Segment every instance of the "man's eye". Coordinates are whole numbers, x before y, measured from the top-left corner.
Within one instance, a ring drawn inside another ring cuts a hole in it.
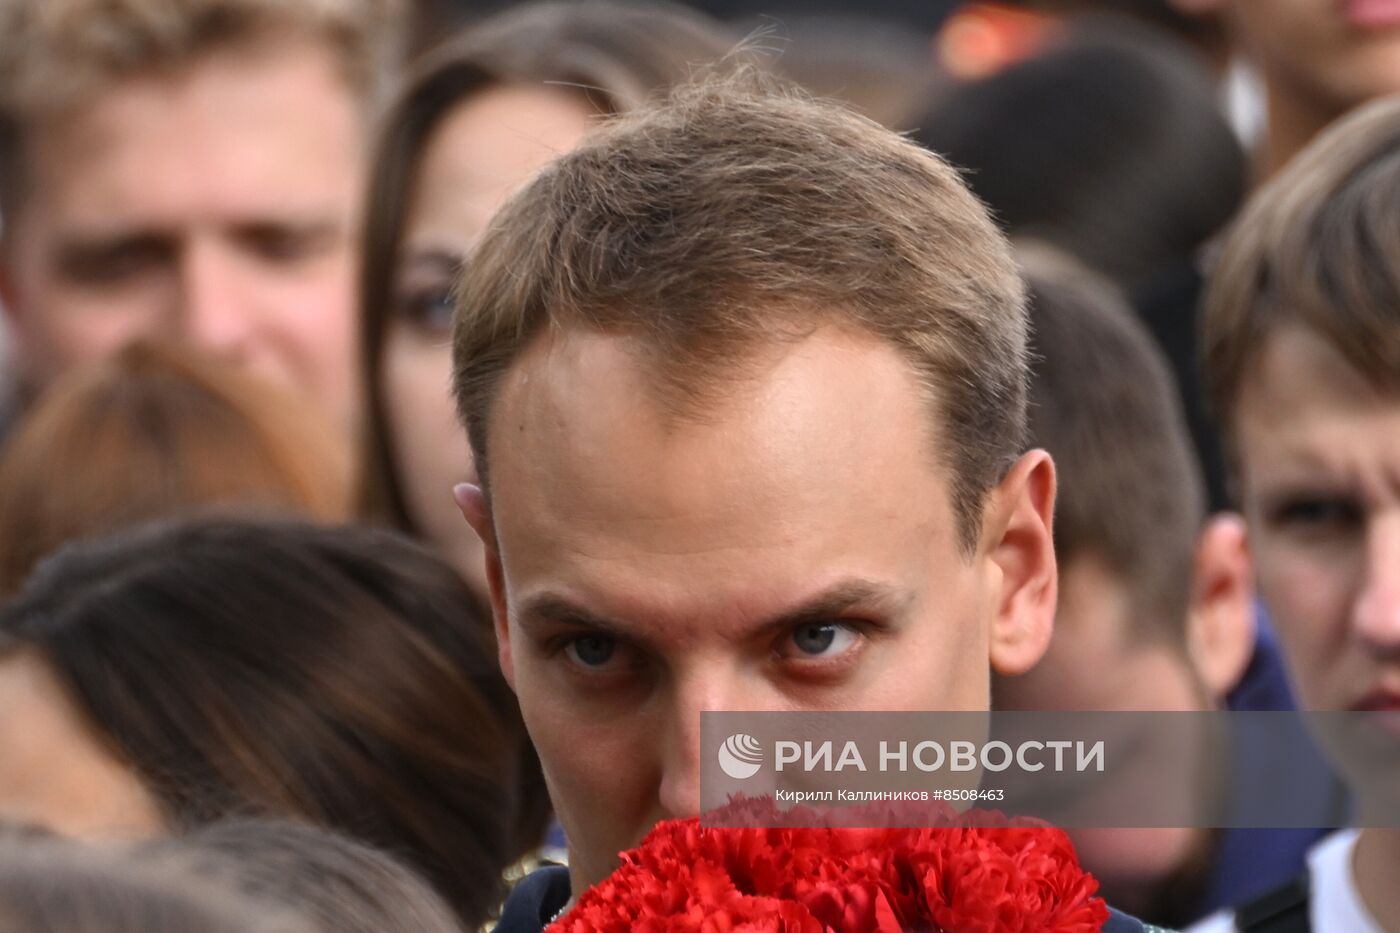
[[[1272,510],[1272,522],[1281,528],[1308,531],[1342,530],[1359,524],[1362,518],[1362,510],[1358,504],[1346,498],[1298,497],[1283,501]]]
[[[317,257],[329,251],[337,240],[337,230],[330,224],[299,226],[283,225],[270,223],[253,225],[243,231],[245,241],[250,249],[265,261],[276,263],[294,263]]]
[[[565,649],[567,655],[573,662],[583,668],[596,669],[606,666],[617,655],[617,642],[608,636],[589,635],[577,638],[568,643]]]
[[[155,237],[134,237],[105,243],[95,243],[70,246],[60,251],[58,263],[61,273],[72,282],[100,285],[129,279],[173,262],[174,250],[167,242]]]
[[[851,625],[837,622],[803,624],[794,629],[784,645],[780,646],[779,654],[786,658],[797,660],[808,659],[825,659],[839,657],[854,647],[860,636]]]

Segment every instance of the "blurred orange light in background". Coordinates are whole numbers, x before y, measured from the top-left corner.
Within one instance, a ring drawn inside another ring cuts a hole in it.
[[[969,3],[960,8],[948,18],[934,39],[936,57],[948,75],[961,80],[972,80],[989,76],[1033,54],[1043,46],[1054,32],[1057,20],[1049,15],[996,3]]]

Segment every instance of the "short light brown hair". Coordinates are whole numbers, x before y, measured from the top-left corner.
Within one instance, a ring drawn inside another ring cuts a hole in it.
[[[1023,257],[1030,289],[1031,346],[1030,443],[1048,449],[1058,468],[1054,540],[1057,560],[1063,569],[1079,558],[1092,557],[1113,573],[1128,593],[1135,636],[1184,646],[1196,544],[1206,513],[1201,471],[1194,456],[1176,388],[1163,353],[1116,288],[1066,258],[1052,259],[1037,251]]]
[[[369,105],[381,94],[400,56],[406,8],[402,0],[58,0],[6,0],[0,7],[0,210],[13,211],[24,186],[23,150],[26,126],[93,101],[116,82],[138,75],[180,72],[215,51],[275,45],[303,37],[327,43],[352,91]]]
[[[348,455],[340,438],[301,402],[228,365],[177,350],[137,344],[109,360],[73,371],[52,386],[19,422],[0,456],[0,595],[15,592],[36,562],[65,543],[96,536],[127,525],[195,509],[244,508],[291,513],[327,521],[344,520],[349,512]]]
[[[468,262],[460,286],[454,341],[454,393],[484,481],[489,489],[488,418],[504,373],[541,331],[552,328],[628,334],[646,350],[661,398],[689,407],[764,346],[805,336],[824,324],[847,326],[884,338],[904,354],[928,393],[964,547],[975,545],[984,494],[1023,450],[1026,360],[1023,288],[1005,240],[949,164],[896,134],[839,106],[817,102],[742,69],[677,89],[666,103],[627,114],[548,167],[502,209]]]
[[[1358,372],[1388,392],[1400,393],[1400,146],[1400,96],[1371,103],[1324,132],[1252,198],[1227,237],[1208,282],[1203,309],[1201,351],[1207,393],[1229,441],[1242,383],[1273,332],[1290,325],[1305,327],[1335,348]]]

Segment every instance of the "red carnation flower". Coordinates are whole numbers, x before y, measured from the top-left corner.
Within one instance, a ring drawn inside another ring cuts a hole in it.
[[[1079,866],[1070,840],[1062,831],[1023,819],[1007,819],[995,813],[960,814],[945,806],[912,808],[886,804],[832,811],[779,812],[771,798],[737,799],[710,820],[731,828],[705,828],[698,819],[670,821],[657,825],[639,847],[622,854],[622,865],[608,878],[582,895],[574,909],[550,927],[548,933],[894,933],[925,929],[942,933],[1094,933],[1108,920],[1108,908],[1095,894],[1098,883]],[[791,828],[764,828],[780,821]],[[912,822],[925,824],[917,828],[899,828]]]

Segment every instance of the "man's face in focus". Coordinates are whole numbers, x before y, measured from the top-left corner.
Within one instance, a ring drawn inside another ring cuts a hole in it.
[[[568,333],[540,337],[505,375],[493,410],[489,448],[492,501],[488,520],[478,499],[463,508],[486,539],[503,667],[519,698],[568,838],[575,886],[597,883],[658,820],[697,815],[700,713],[704,710],[981,710],[987,708],[991,668],[1013,674],[1035,663],[1048,641],[1056,589],[1050,522],[1054,493],[1054,470],[1044,452],[1027,453],[985,499],[983,526],[974,553],[963,550],[927,397],[899,352],[871,337],[825,327],[802,341],[763,350],[758,365],[690,416],[678,417],[658,399],[654,382],[627,337]]]
[[[363,173],[363,120],[356,100],[328,50],[306,40],[266,49],[217,51],[185,70],[132,77],[71,113],[44,118],[31,126],[25,143],[26,186],[3,243],[3,285],[18,344],[16,355],[26,387],[37,390],[72,365],[103,358],[136,339],[185,342],[237,363],[317,402],[339,426],[349,427],[355,415],[352,371],[354,228]]]

